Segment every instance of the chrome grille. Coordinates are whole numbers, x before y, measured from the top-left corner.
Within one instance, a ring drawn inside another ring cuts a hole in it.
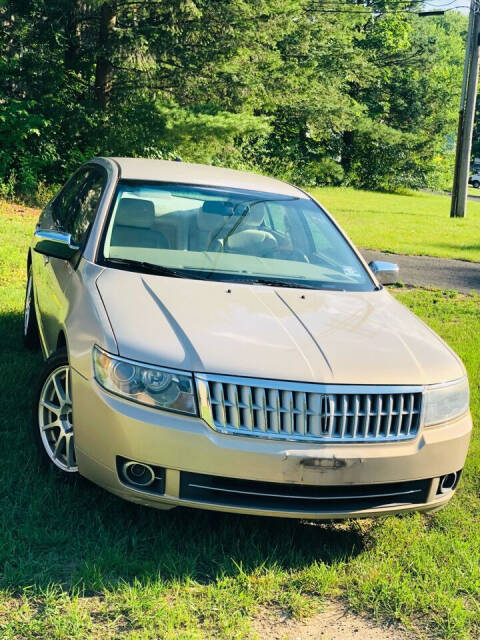
[[[196,374],[201,416],[212,428],[223,433],[303,441],[362,442],[398,441],[414,438],[418,433],[421,421],[422,403],[422,387],[326,385],[307,384]]]

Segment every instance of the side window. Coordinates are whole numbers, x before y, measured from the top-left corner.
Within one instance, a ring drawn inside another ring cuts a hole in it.
[[[284,235],[287,233],[286,219],[286,214],[285,207],[280,204],[276,203],[268,203],[267,206],[268,211],[268,215],[267,219],[273,229],[274,230]]]
[[[72,210],[76,196],[79,190],[87,178],[90,172],[87,168],[79,171],[72,176],[65,185],[52,203],[51,210],[54,223],[57,229],[65,230],[66,222]]]
[[[89,228],[95,217],[102,194],[106,185],[107,178],[100,169],[92,168],[87,168],[77,172],[67,183],[52,204],[52,215],[56,228],[71,233],[73,242],[81,246],[85,239]]]
[[[71,204],[70,210],[65,223],[65,228],[72,236],[73,243],[82,246],[86,238],[89,229],[95,217],[102,194],[106,185],[106,176],[100,171],[95,169],[91,169],[86,179],[80,186]]]
[[[308,255],[312,249],[309,237],[305,230],[305,224],[302,216],[296,208],[284,203],[276,202],[271,202],[267,203],[268,214],[264,220],[264,225],[273,231],[277,238],[279,249],[290,250],[298,250]]]
[[[313,215],[309,212],[307,212],[307,218],[315,249],[315,252],[322,254],[323,253],[328,255],[332,250],[332,244],[330,239],[331,229],[327,221],[323,216]]]

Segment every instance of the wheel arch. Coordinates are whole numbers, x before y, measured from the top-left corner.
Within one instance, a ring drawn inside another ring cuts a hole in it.
[[[68,345],[65,332],[64,329],[60,329],[60,330],[57,337],[56,346],[56,351],[57,351],[62,348],[66,349],[68,355]]]

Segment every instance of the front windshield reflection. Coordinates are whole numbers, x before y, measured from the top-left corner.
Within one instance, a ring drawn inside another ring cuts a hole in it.
[[[165,184],[136,184],[119,184],[108,226],[103,239],[103,257],[106,264],[124,268],[157,271],[164,275],[299,287],[361,291],[374,290],[374,285],[362,264],[341,234],[322,209],[306,197],[292,197],[245,190]]]

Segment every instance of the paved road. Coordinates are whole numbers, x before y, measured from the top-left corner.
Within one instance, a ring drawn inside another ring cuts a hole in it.
[[[474,263],[458,260],[418,256],[409,256],[390,254],[362,249],[361,252],[367,262],[374,260],[384,260],[398,263],[400,269],[399,280],[409,285],[432,286],[444,289],[453,289],[467,293],[472,291],[480,292],[480,263]]]

